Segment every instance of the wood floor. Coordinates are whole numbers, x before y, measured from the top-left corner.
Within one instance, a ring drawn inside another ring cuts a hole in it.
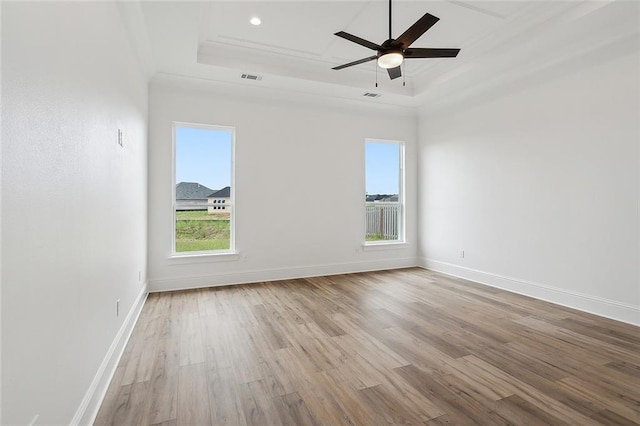
[[[439,424],[530,425],[640,425],[640,328],[624,324],[417,268],[155,294],[150,294],[94,424],[101,425],[330,425]]]

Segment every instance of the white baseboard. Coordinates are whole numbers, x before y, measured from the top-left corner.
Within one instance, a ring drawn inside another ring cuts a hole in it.
[[[431,259],[419,258],[419,265],[424,268],[456,277],[462,278],[482,284],[535,298],[619,321],[640,326],[640,307],[620,302],[537,283],[473,269]]]
[[[126,345],[128,341],[146,300],[148,294],[147,287],[147,283],[144,284],[133,305],[122,324],[100,366],[91,384],[73,418],[69,424],[73,426],[80,425],[93,425],[98,412]]]
[[[401,268],[418,266],[417,259],[413,257],[395,259],[348,263],[269,269],[228,273],[213,274],[149,280],[149,292],[171,291],[189,289],[239,284],[292,279],[332,275]]]

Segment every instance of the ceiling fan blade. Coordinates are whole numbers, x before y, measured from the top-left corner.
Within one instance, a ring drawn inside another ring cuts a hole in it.
[[[416,58],[435,58],[456,57],[461,49],[455,48],[410,48],[404,51],[404,55],[405,59]]]
[[[373,56],[369,57],[355,61],[345,64],[331,68],[334,70],[339,70],[348,67],[357,65],[371,61],[377,58],[377,54]]]
[[[366,40],[345,32],[341,31],[334,34],[335,35],[363,46],[373,50],[379,50],[383,48],[379,45],[374,43]]]
[[[416,40],[437,22],[440,19],[428,13],[427,13],[417,21],[410,27],[400,36],[394,41],[394,45],[400,46],[402,49],[406,49]]]
[[[387,69],[390,79],[393,80],[393,79],[401,77],[401,67],[399,66],[396,67]]]

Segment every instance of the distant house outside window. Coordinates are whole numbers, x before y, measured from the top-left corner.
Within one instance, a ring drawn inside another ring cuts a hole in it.
[[[392,242],[404,242],[404,142],[367,139],[365,145],[365,244],[382,244]]]
[[[235,129],[230,127],[199,124],[173,123],[174,156],[173,239],[172,255],[229,253],[234,251],[234,193],[233,189]]]

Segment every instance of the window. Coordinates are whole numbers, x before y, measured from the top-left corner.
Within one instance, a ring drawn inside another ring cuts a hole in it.
[[[234,193],[233,189],[235,129],[228,127],[178,123],[173,124],[174,155],[173,210],[174,214],[172,255],[222,253],[234,252]]]
[[[375,244],[404,241],[404,196],[403,192],[404,176],[404,146],[402,142],[376,140],[365,140],[365,244]]]

